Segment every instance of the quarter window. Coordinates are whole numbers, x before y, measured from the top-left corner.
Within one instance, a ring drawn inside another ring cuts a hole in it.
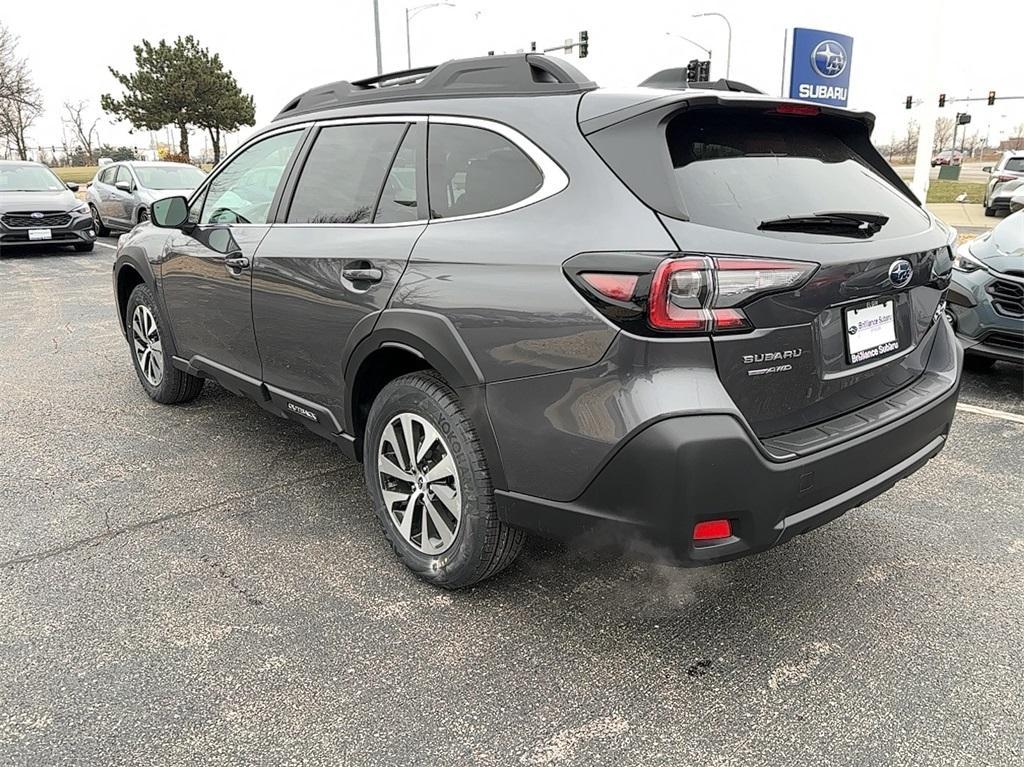
[[[117,173],[114,183],[123,182],[131,184],[132,182],[132,178],[130,170],[125,166],[118,166]]]
[[[406,128],[406,124],[361,124],[330,126],[321,130],[304,164],[287,217],[289,223],[314,224],[350,224],[371,222],[384,180]]]
[[[100,177],[100,181],[105,184],[112,185],[114,184],[116,173],[119,166],[105,168]]]
[[[506,138],[490,130],[460,125],[432,124],[429,129],[428,170],[430,210],[432,218],[446,218],[483,213],[502,209],[529,197],[542,187],[543,176],[531,159]]]
[[[293,131],[268,137],[248,147],[223,168],[210,183],[204,196],[205,200],[199,220],[199,224],[263,224],[267,223],[271,205],[283,174],[303,131]]]

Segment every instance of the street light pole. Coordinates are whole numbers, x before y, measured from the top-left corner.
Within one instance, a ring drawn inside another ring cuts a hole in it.
[[[693,40],[680,34],[668,32],[665,32],[666,36],[675,37],[687,42],[705,52],[709,60],[712,58],[712,51]]]
[[[693,18],[713,16],[719,17],[726,23],[728,35],[727,42],[726,78],[726,79],[730,79],[731,57],[731,41],[732,35],[731,24],[725,15],[717,12],[707,12],[703,13],[693,14]]]
[[[444,1],[430,3],[405,9],[406,23],[407,53],[407,69],[412,69],[411,60],[411,40],[410,23],[411,19],[421,12],[431,8],[444,6],[449,7],[455,7],[455,3]]]
[[[375,36],[376,54],[377,74],[380,75],[383,73],[382,65],[381,44],[379,12],[379,0],[373,0],[374,24]]]

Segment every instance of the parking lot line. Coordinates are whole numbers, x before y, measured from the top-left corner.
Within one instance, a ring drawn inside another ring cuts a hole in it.
[[[1009,421],[1024,424],[1024,415],[962,403],[958,403],[955,408],[961,411],[984,415]]]
[[[99,246],[113,250],[117,250],[116,246],[105,243],[104,242],[94,241],[94,244]]]

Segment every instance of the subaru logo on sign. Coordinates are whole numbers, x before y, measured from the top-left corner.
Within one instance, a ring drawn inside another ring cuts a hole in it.
[[[888,271],[888,277],[894,287],[902,287],[909,283],[913,275],[913,268],[909,261],[905,259],[899,259],[891,264]]]
[[[832,32],[797,27],[793,32],[790,66],[789,97],[836,106],[846,106],[848,101],[853,42],[853,38]]]
[[[34,212],[30,214],[33,219],[42,219],[45,215],[41,212]]]
[[[845,71],[847,64],[847,55],[844,47],[835,40],[827,40],[818,44],[812,53],[812,65],[815,71],[823,77],[830,78],[838,77]]]

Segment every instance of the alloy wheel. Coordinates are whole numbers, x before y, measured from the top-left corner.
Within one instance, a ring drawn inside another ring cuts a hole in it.
[[[154,387],[159,386],[163,377],[163,357],[162,346],[155,317],[147,306],[140,304],[134,310],[131,324],[133,348],[137,363],[147,381]]]
[[[434,426],[420,416],[410,413],[401,413],[393,418],[384,429],[379,442],[377,467],[381,492],[389,517],[403,539],[418,551],[431,556],[441,554],[450,548],[459,530],[462,511],[460,486],[457,469],[447,442]]]
[[[149,212],[146,208],[142,208],[138,211],[137,218],[137,223],[141,224],[150,220]]]
[[[93,227],[96,232],[98,232],[103,228],[103,224],[97,209],[90,205],[90,211],[93,221]]]

